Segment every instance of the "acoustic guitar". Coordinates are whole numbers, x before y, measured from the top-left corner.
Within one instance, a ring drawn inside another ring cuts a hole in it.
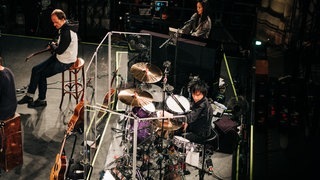
[[[37,52],[30,54],[25,60],[26,62],[30,60],[29,59],[37,55],[51,50],[51,48],[52,47],[48,46],[46,48]]]
[[[83,111],[84,103],[82,99],[77,105],[75,108],[74,112],[68,124],[68,127],[65,133],[59,153],[56,156],[55,163],[51,170],[50,176],[50,180],[64,180],[66,176],[66,170],[68,166],[67,162],[67,158],[64,154],[63,156],[63,151],[67,137],[72,131],[73,129],[83,122]]]

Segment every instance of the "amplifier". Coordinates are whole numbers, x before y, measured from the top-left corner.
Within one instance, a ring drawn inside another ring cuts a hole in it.
[[[19,165],[23,164],[23,160],[22,141],[21,128],[20,119],[20,115],[16,112],[13,118],[5,120],[0,122],[0,167],[6,171],[8,171]]]

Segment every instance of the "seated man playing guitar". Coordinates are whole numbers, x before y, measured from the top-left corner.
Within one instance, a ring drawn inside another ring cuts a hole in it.
[[[49,44],[50,48],[52,51],[52,55],[48,59],[32,68],[32,72],[28,89],[26,95],[22,99],[18,101],[18,104],[28,104],[28,107],[31,108],[39,107],[47,105],[46,99],[47,85],[47,78],[57,74],[65,71],[70,68],[77,59],[78,51],[78,40],[77,31],[78,27],[71,24],[67,21],[65,13],[59,9],[55,9],[51,15],[51,20],[53,24],[58,31],[58,35],[57,42]],[[38,100],[33,101],[34,94],[38,86]]]

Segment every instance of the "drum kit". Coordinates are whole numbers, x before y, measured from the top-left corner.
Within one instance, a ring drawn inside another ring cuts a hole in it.
[[[138,122],[137,139],[138,149],[143,149],[140,155],[142,163],[140,171],[147,169],[149,177],[149,169],[156,169],[149,166],[150,161],[154,160],[154,165],[157,166],[161,177],[161,169],[170,170],[174,169],[177,172],[176,175],[181,175],[185,169],[185,165],[183,159],[186,157],[180,155],[186,151],[179,152],[177,151],[191,145],[188,141],[182,137],[175,137],[175,139],[170,136],[164,136],[165,133],[170,133],[181,128],[182,122],[175,118],[169,118],[167,119],[158,117],[165,111],[171,113],[174,115],[182,115],[190,111],[190,103],[187,98],[179,95],[174,95],[172,92],[173,87],[166,83],[168,72],[167,67],[163,74],[161,69],[147,62],[139,62],[132,65],[130,71],[135,79],[142,83],[136,88],[130,88],[121,90],[118,94],[118,100],[129,106],[130,112],[126,112],[128,114],[141,119],[146,118],[153,119],[151,120],[143,120]],[[125,131],[121,131],[126,133],[127,144],[132,144],[133,126],[133,120],[128,120],[125,124]],[[179,147],[175,149],[179,155],[173,156],[172,157],[172,147]],[[163,79],[163,88],[156,85],[156,83]],[[145,168],[145,156],[148,156],[148,168]],[[133,147],[126,147],[129,149]]]
[[[180,115],[187,113],[190,109],[190,103],[188,99],[183,96],[179,95],[175,95],[172,93],[173,87],[165,83],[167,76],[168,71],[166,69],[164,75],[160,68],[147,62],[139,62],[132,65],[130,69],[130,72],[136,80],[140,81],[141,83],[137,88],[133,88],[125,89],[121,90],[118,94],[118,100],[127,105],[132,107],[132,113],[139,118],[156,117],[159,111],[168,111],[173,114]],[[177,121],[170,119],[163,120],[155,120],[153,124],[166,130],[176,130],[181,127],[182,122],[180,125]],[[155,84],[162,79],[164,79],[163,86],[166,88],[162,88]]]

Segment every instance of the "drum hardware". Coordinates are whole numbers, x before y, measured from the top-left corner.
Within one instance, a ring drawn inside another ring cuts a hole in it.
[[[139,120],[139,118],[147,118],[155,115],[155,107],[153,102],[162,102],[162,110],[164,111],[166,103],[171,103],[170,100],[174,101],[175,107],[168,106],[175,113],[184,113],[188,111],[190,107],[189,102],[185,103],[182,99],[172,94],[174,88],[167,83],[167,77],[169,70],[170,62],[166,61],[164,64],[165,68],[162,88],[156,85],[150,83],[158,82],[162,77],[162,73],[160,69],[148,63],[144,62],[133,64],[130,71],[136,79],[142,82],[141,86],[138,88],[134,88],[122,90],[118,95],[120,101],[132,107],[131,115],[138,119],[138,126],[137,141],[138,139],[139,158],[142,164],[137,172],[141,173],[140,175],[146,179],[150,179],[150,170],[159,170],[160,180],[163,177],[162,170],[169,166],[169,162],[177,160],[174,154],[175,148],[171,136],[170,140],[165,141],[163,131],[172,131],[180,128],[182,124],[176,119],[167,119],[165,118],[153,120],[151,124],[149,120]],[[130,138],[132,138],[133,130],[133,123],[136,119],[133,120],[129,118],[125,120],[126,124],[125,130],[119,132],[124,132],[127,141],[127,145],[129,149],[134,147],[130,147]],[[182,169],[183,165],[179,162],[180,164],[175,163],[171,167],[175,169]],[[159,167],[158,168],[152,167],[152,163],[156,163]],[[157,157],[153,157],[155,154],[151,152],[156,150]],[[161,135],[157,134],[161,127]],[[165,100],[169,98],[170,99],[165,103]],[[170,92],[172,96],[168,96]],[[180,161],[181,157],[177,159]]]

